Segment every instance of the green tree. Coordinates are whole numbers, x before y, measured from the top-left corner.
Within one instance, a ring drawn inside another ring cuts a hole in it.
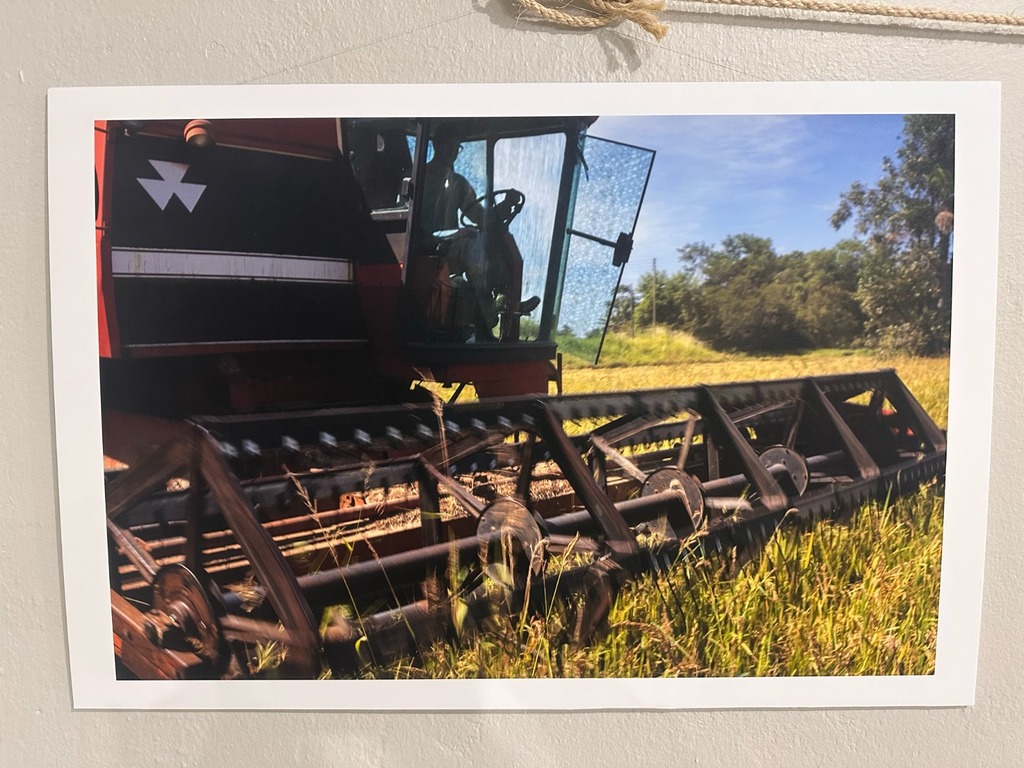
[[[892,253],[877,249],[865,260],[857,293],[865,318],[865,329],[881,348],[893,352],[917,355],[934,355],[946,353],[949,347],[950,317],[947,288],[943,283],[944,266],[935,250],[921,246],[913,246],[906,250]]]
[[[831,222],[837,229],[853,218],[856,232],[866,238],[871,257],[862,273],[857,292],[871,340],[889,350],[925,354],[941,353],[948,350],[951,290],[954,199],[955,124],[953,115],[911,115],[904,117],[903,140],[894,158],[883,158],[882,176],[872,188],[856,181],[842,196]]]
[[[689,243],[678,250],[684,271],[677,275],[658,274],[658,321],[681,327],[715,348],[757,352],[778,352],[813,347],[850,346],[863,335],[864,319],[856,296],[860,263],[866,249],[857,241],[845,241],[833,248],[806,253],[778,254],[770,239],[748,234],[726,236],[719,248],[705,243]],[[646,313],[653,276],[648,275],[638,283],[643,297],[638,310]],[[671,318],[662,311],[666,304],[673,311]]]
[[[803,253],[797,252],[788,255],[786,266],[774,277],[774,282],[786,287],[789,302],[793,309],[799,327],[811,347],[817,348],[854,346],[861,338],[864,331],[864,317],[857,294],[861,266],[867,251],[863,244],[853,240],[844,240],[832,248]]]
[[[631,285],[620,285],[616,294],[612,308],[609,325],[611,330],[629,333],[633,331],[635,319],[635,310],[638,299],[637,294]]]
[[[751,280],[760,280],[767,283],[779,269],[778,258],[771,240],[750,234],[729,235],[722,240],[721,247],[716,249],[704,243],[693,243],[678,249],[680,260],[689,274],[701,278],[703,285],[725,287],[742,274]]]
[[[746,351],[783,351],[806,347],[810,341],[800,326],[788,285],[776,279],[793,263],[794,256],[778,256],[770,239],[747,234],[726,236],[718,249],[703,243],[689,244],[679,249],[681,261],[697,296],[692,305],[699,311],[688,321],[688,327],[697,337],[716,348]]]
[[[699,287],[696,280],[691,276],[681,272],[652,271],[641,276],[637,284],[636,292],[638,299],[635,308],[637,328],[650,328],[654,322],[656,309],[657,325],[692,332],[697,318],[701,315],[703,310]]]

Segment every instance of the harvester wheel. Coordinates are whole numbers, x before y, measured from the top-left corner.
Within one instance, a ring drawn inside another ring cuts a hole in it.
[[[601,559],[591,564],[588,568],[584,581],[581,603],[577,610],[574,622],[573,641],[579,645],[586,645],[592,642],[600,629],[605,625],[614,600],[623,585],[628,579],[628,575],[621,565],[610,559]]]

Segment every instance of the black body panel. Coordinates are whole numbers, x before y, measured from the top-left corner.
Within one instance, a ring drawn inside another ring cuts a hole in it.
[[[120,316],[131,318],[132,322],[121,326],[121,342],[125,346],[179,343],[250,342],[281,340],[366,340],[367,332],[354,285],[333,283],[149,278],[123,278],[115,282]]]
[[[217,146],[201,150],[190,148],[184,141],[144,136],[121,137],[116,144],[110,245],[118,247],[283,254],[349,259],[366,263],[385,263],[394,258],[383,234],[374,225],[347,163],[260,151]],[[190,211],[181,194],[174,194],[162,207],[139,179],[155,182],[167,189],[200,196]],[[151,161],[188,166],[178,179],[153,165]]]

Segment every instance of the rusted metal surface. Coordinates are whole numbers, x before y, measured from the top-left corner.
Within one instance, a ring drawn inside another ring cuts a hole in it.
[[[212,671],[199,656],[191,652],[166,649],[152,643],[148,639],[145,626],[145,615],[133,606],[119,594],[112,590],[111,598],[114,644],[115,653],[122,666],[138,677],[152,679],[182,679],[209,676]]]
[[[279,548],[265,528],[259,523],[241,491],[238,480],[225,463],[216,442],[200,427],[184,427],[176,439],[168,443],[127,471],[108,486],[108,522],[119,516],[134,498],[145,496],[162,486],[186,465],[191,465],[191,477],[202,478],[223,516],[225,525],[231,529],[245,553],[256,578],[265,588],[279,620],[290,634],[289,668],[293,668],[299,676],[315,676],[320,670],[318,631],[312,612]],[[111,525],[116,543],[151,570],[156,564],[126,536],[121,536],[116,526]],[[160,581],[161,571],[146,574],[148,580]],[[193,615],[196,624],[203,620]]]

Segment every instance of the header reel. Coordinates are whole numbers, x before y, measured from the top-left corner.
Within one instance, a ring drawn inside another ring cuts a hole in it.
[[[154,455],[110,480],[107,491],[116,635],[124,673],[143,677],[247,675],[253,648],[276,644],[287,651],[277,674],[304,677],[357,675],[364,664],[383,664],[438,640],[457,641],[498,611],[543,611],[552,599],[575,596],[574,639],[585,643],[600,627],[617,592],[628,580],[705,551],[734,551],[737,567],[754,555],[780,525],[796,520],[807,524],[855,509],[869,499],[904,493],[945,472],[945,438],[892,370],[872,373],[573,397],[523,398],[436,408],[429,405],[241,417],[197,418]],[[291,445],[291,450],[274,449],[285,473],[247,476],[244,446]],[[166,480],[177,475],[191,478],[189,490],[166,492]],[[265,599],[246,599],[238,583]],[[340,498],[360,500],[339,508]]]

